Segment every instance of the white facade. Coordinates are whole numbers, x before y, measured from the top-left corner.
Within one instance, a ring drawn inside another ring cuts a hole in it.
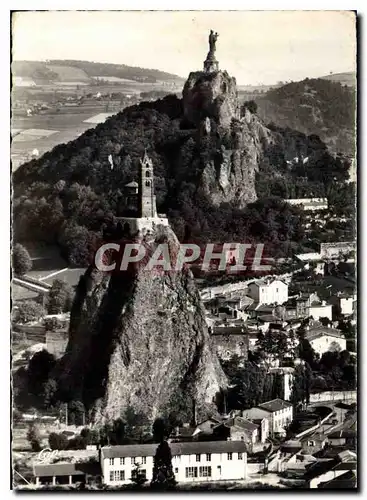
[[[280,399],[276,399],[274,400],[260,404],[259,408],[269,413],[269,418],[270,430],[271,434],[285,434],[285,428],[292,422],[293,418],[293,407],[291,404]]]
[[[342,337],[338,337],[331,335],[326,334],[322,334],[312,339],[308,339],[311,346],[320,356],[327,351],[334,350],[337,344],[341,350],[346,350],[346,339]]]
[[[202,482],[224,480],[238,480],[247,478],[247,456],[245,444],[241,442],[219,441],[215,442],[200,442],[170,443],[173,471],[177,482]],[[101,465],[103,481],[105,485],[116,486],[130,483],[133,471],[138,463],[140,464],[140,472],[145,474],[147,480],[151,482],[153,473],[153,460],[158,444],[150,445],[133,445],[105,447],[101,449]],[[204,448],[208,451],[203,453]],[[142,453],[138,457],[137,453]],[[127,456],[132,454],[137,456]]]
[[[288,301],[288,285],[281,280],[266,281],[260,281],[252,283],[248,286],[248,294],[255,302],[259,302],[260,305],[271,304],[282,304]]]
[[[325,317],[329,319],[331,322],[332,318],[332,305],[330,304],[321,304],[319,305],[311,305],[308,310],[308,317],[312,316],[315,321],[319,321],[319,318],[323,318]]]

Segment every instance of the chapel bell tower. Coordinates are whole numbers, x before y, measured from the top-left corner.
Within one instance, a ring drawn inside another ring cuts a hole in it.
[[[139,184],[139,217],[144,218],[153,218],[157,217],[156,204],[156,199],[154,193],[154,180],[153,165],[152,161],[145,150],[144,158],[140,161]]]

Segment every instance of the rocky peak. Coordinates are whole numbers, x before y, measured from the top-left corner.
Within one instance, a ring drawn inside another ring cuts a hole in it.
[[[61,364],[59,380],[63,391],[73,393],[73,397],[81,399],[92,412],[96,423],[120,417],[129,405],[153,419],[163,413],[181,406],[183,412],[189,412],[186,417],[190,419],[193,399],[199,416],[211,415],[215,407],[213,402],[221,387],[226,387],[226,378],[213,351],[205,319],[205,311],[190,270],[166,272],[148,271],[138,266],[128,272],[106,273],[90,267],[79,283],[71,316],[68,348]],[[178,240],[170,227],[159,226],[156,231],[143,241],[149,253],[153,253],[159,243],[167,242],[171,260],[178,250]]]
[[[197,140],[199,150],[205,154],[194,160],[192,167],[194,171],[202,172],[197,184],[215,206],[224,203],[233,203],[240,208],[256,200],[255,178],[264,151],[274,140],[273,134],[261,121],[258,117],[247,108],[242,110],[239,103],[235,77],[230,76],[226,71],[218,70],[191,72],[185,84],[183,91],[183,105],[185,122],[198,129]]]
[[[196,72],[191,72],[184,86],[183,93],[183,98],[184,116],[187,122],[196,126],[207,117],[213,119],[219,124],[224,127],[229,127],[233,118],[239,118],[239,109],[236,82],[235,78],[228,75],[227,71],[213,71],[211,72],[200,71]]]

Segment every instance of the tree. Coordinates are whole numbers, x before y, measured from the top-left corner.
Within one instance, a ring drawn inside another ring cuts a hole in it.
[[[160,443],[164,441],[164,439],[167,439],[171,433],[172,429],[167,419],[162,418],[158,418],[154,421],[152,431],[153,429],[153,437],[155,441]]]
[[[311,383],[312,371],[308,363],[306,363],[296,366],[293,376],[293,384],[291,398],[291,402],[295,405],[301,402],[304,403],[308,403],[309,401]]]
[[[33,300],[28,300],[19,303],[16,308],[13,309],[13,315],[14,321],[21,323],[26,323],[32,321],[37,321],[44,316],[45,316],[46,312],[43,306],[37,302]]]
[[[54,356],[44,349],[42,351],[35,353],[29,362],[27,373],[28,383],[28,392],[39,398],[43,400],[44,396],[44,386],[48,379],[51,371],[54,367],[56,362]]]
[[[68,445],[68,441],[67,437],[63,434],[59,434],[54,432],[49,434],[49,445],[52,451],[53,450],[63,450],[67,449]]]
[[[133,482],[139,487],[147,481],[146,474],[142,472],[140,463],[136,463],[134,468],[132,471],[131,481]]]
[[[40,443],[41,440],[39,431],[35,424],[33,422],[29,427],[27,434],[27,439],[29,442],[33,451],[35,452],[40,451],[41,448]]]
[[[81,401],[75,400],[74,400],[69,403],[68,404],[68,423],[71,425],[80,425],[84,424],[85,414],[85,409],[84,405]]]
[[[98,445],[100,441],[100,438],[99,433],[97,429],[91,429],[87,427],[86,427],[84,428],[83,428],[80,434],[85,440],[86,444],[89,445]]]
[[[174,487],[176,483],[175,477],[173,472],[172,461],[172,457],[171,450],[167,441],[162,441],[158,446],[154,458],[153,467],[152,486],[159,488],[165,489],[169,489]]]
[[[62,280],[55,279],[49,292],[48,298],[47,309],[49,314],[58,314],[69,311],[71,307],[72,299],[73,294],[72,289],[69,284]]]
[[[44,383],[43,388],[43,399],[44,407],[47,408],[53,407],[58,401],[57,402],[57,397],[58,385],[55,379],[51,378]]]
[[[253,100],[249,100],[251,101],[245,101],[242,107],[243,111],[244,110],[247,108],[251,113],[256,114],[257,112],[257,107],[258,109],[257,103]]]
[[[15,275],[22,276],[28,272],[32,269],[32,261],[28,252],[26,248],[22,245],[18,243],[14,246],[12,258],[13,268]]]
[[[263,354],[265,358],[268,357],[271,359],[278,359],[281,361],[285,355],[290,353],[290,348],[287,336],[284,332],[279,331],[270,330],[265,334],[260,332],[256,343],[256,347],[259,352]]]

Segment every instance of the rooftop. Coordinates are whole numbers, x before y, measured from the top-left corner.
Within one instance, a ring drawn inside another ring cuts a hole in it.
[[[223,426],[224,425],[227,427],[238,427],[245,430],[252,431],[256,430],[259,426],[241,417],[233,417],[235,418],[231,418],[224,422]]]
[[[257,405],[257,407],[270,412],[274,412],[287,408],[294,406],[292,404],[279,398],[273,400]]]
[[[137,182],[133,181],[125,185],[125,187],[137,188],[139,187]]]
[[[235,452],[246,452],[246,446],[244,442],[240,441],[215,441],[199,442],[188,442],[170,443],[170,447],[172,455],[189,455],[211,453],[213,454]],[[154,456],[156,452],[158,445],[157,443],[153,444],[138,444],[130,445],[108,446],[101,448],[102,459],[120,457],[131,457]]]
[[[95,475],[101,473],[100,466],[99,462],[91,462],[69,463],[62,463],[59,462],[51,464],[34,464],[34,476],[38,477],[61,476],[72,476],[86,474],[90,474]]]
[[[313,340],[322,336],[331,336],[337,338],[345,338],[341,331],[337,329],[326,327],[312,327],[308,330],[306,330],[305,338],[310,341],[311,340]]]

